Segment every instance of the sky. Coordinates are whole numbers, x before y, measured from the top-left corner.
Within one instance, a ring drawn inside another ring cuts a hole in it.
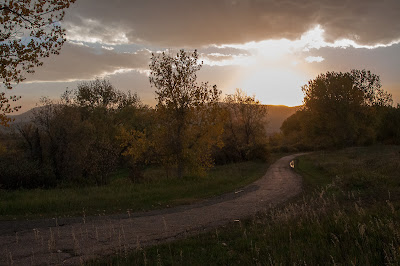
[[[35,73],[28,75],[24,82],[15,86],[10,94],[20,95],[21,113],[35,106],[43,96],[56,100],[67,88],[74,89],[81,82],[105,77],[119,90],[136,92],[144,103],[154,105],[156,101],[154,91],[149,82],[149,65],[151,54],[163,52],[173,54],[182,49],[189,51],[197,49],[204,64],[198,75],[199,81],[206,81],[222,90],[223,95],[232,93],[239,87],[250,95],[254,95],[264,104],[296,106],[302,104],[303,95],[301,87],[319,74],[334,71],[346,72],[352,69],[367,69],[380,76],[383,88],[392,94],[395,103],[400,103],[400,0],[394,0],[167,0],[78,0],[67,11],[62,25],[67,31],[67,40],[59,55],[46,58],[42,67],[37,68]]]

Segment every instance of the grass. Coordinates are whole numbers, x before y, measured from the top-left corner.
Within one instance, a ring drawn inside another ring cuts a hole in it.
[[[145,181],[141,183],[130,183],[127,171],[120,171],[116,173],[114,179],[109,185],[100,187],[66,188],[7,191],[0,191],[0,219],[5,220],[17,219],[50,218],[66,216],[98,215],[158,209],[184,204],[189,204],[202,199],[233,191],[254,181],[264,175],[269,165],[268,163],[254,162],[247,162],[214,167],[206,176],[186,176],[181,179],[163,177],[163,172],[158,169],[150,169],[145,172]]]
[[[297,171],[304,176],[305,189],[304,194],[295,201],[273,209],[254,218],[230,224],[211,232],[169,243],[135,250],[128,255],[123,254],[88,263],[98,265],[269,265],[315,265],[319,264],[364,265],[400,265],[400,146],[376,146],[364,148],[352,148],[339,151],[315,153],[298,158]]]

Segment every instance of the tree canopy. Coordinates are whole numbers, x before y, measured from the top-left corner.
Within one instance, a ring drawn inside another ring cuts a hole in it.
[[[210,87],[207,82],[197,83],[197,72],[201,69],[202,63],[198,62],[199,56],[196,50],[192,53],[182,50],[174,56],[164,53],[157,55],[153,54],[151,60],[150,68],[151,72],[150,77],[150,84],[156,88],[157,101],[156,112],[159,121],[160,129],[157,133],[156,141],[161,153],[161,157],[164,158],[164,164],[176,168],[178,177],[181,177],[185,168],[190,168],[200,170],[209,167],[211,163],[211,147],[220,143],[220,138],[223,128],[222,123],[218,121],[218,103],[221,92],[217,89],[216,85]]]
[[[60,23],[65,14],[64,10],[77,0],[54,0],[50,1],[46,0],[3,0],[0,5],[0,78],[7,89],[12,89],[12,84],[17,84],[25,79],[25,74],[34,72],[34,68],[43,65],[43,58],[48,57],[52,54],[59,54],[61,47],[65,41],[65,32]],[[9,105],[10,101],[16,100],[16,98],[7,99],[4,93],[0,93],[0,125],[6,125],[9,120],[4,115],[20,108]]]
[[[268,124],[267,117],[268,111],[267,106],[263,106],[254,96],[249,96],[242,89],[237,89],[234,94],[227,95],[224,100],[224,104],[228,112],[225,127],[223,138],[225,145],[223,149],[226,158],[230,161],[239,161],[253,159],[258,159],[267,160],[267,141],[266,128]]]
[[[352,70],[349,72],[329,72],[319,75],[302,87],[304,95],[304,105],[302,110],[286,120],[283,124],[281,129],[286,136],[294,136],[293,132],[297,131],[298,135],[302,135],[301,140],[297,138],[297,141],[306,142],[316,147],[339,146],[346,146],[373,142],[376,138],[378,122],[377,112],[379,107],[389,107],[393,104],[392,96],[381,88],[380,77],[366,70]]]
[[[42,59],[53,54],[58,54],[65,40],[65,29],[62,28],[60,22],[64,17],[65,13],[64,10],[77,0],[59,0],[55,1],[39,0],[26,0],[22,1],[10,0],[5,0],[0,6],[0,20],[1,24],[0,43],[0,75],[6,87],[12,89],[11,82],[18,83],[25,79],[23,73],[30,73],[34,72],[34,68],[43,64]]]

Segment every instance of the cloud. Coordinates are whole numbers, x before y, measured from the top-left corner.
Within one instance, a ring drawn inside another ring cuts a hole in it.
[[[110,51],[114,50],[114,47],[106,46],[102,46],[102,49],[110,50]]]
[[[379,1],[373,0],[356,0],[352,1],[342,0],[285,0],[242,0],[238,1],[226,0],[167,0],[121,0],[115,1],[101,0],[78,1],[68,11],[65,25],[68,30],[68,37],[74,40],[100,42],[111,44],[124,43],[137,43],[158,45],[168,47],[199,47],[214,44],[236,44],[262,40],[287,38],[292,40],[298,38],[306,31],[319,25],[326,31],[327,40],[331,42],[341,39],[348,39],[363,45],[385,44],[400,40],[400,2],[396,0]]]
[[[311,56],[315,56],[315,53],[324,58],[325,60],[319,64],[307,64],[307,68],[316,68],[319,72],[332,71],[348,71],[354,68],[357,69],[367,69],[381,76],[382,82],[399,83],[400,81],[398,73],[398,69],[400,68],[400,43],[387,47],[381,47],[374,49],[349,47],[344,49],[329,47],[320,48],[320,49],[302,53],[301,56],[306,57]]]
[[[212,45],[210,46],[204,47],[200,49],[199,50],[200,53],[205,54],[212,54],[228,56],[243,56],[250,55],[249,51],[247,49],[243,49],[230,46],[225,46],[227,45],[221,46]]]
[[[393,94],[394,103],[400,103],[400,79],[398,70],[400,69],[400,43],[387,47],[380,47],[373,49],[364,48],[348,47],[345,49],[330,47],[324,47],[317,50],[311,49],[310,51],[301,53],[300,56],[304,58],[309,56],[314,57],[316,53],[326,60],[316,64],[309,64],[304,61],[299,63],[298,67],[306,71],[310,74],[310,78],[313,78],[321,73],[325,73],[328,71],[347,72],[353,69],[364,69],[369,70],[375,74],[379,75],[381,79],[383,89]]]
[[[203,56],[213,61],[222,61],[229,60],[233,59],[233,55],[228,55],[217,53],[210,53],[212,54],[204,55]]]
[[[103,76],[108,74],[119,73],[128,70],[135,70],[142,71],[148,69],[149,61],[150,63],[151,52],[145,49],[132,53],[118,53],[108,48],[106,49],[97,49],[80,44],[76,44],[67,42],[62,49],[60,55],[51,57],[45,60],[43,66],[36,69],[36,74],[27,76],[27,82],[56,81],[60,82],[62,81],[85,80]]]
[[[305,58],[305,61],[309,63],[311,63],[315,62],[319,63],[325,60],[324,59],[324,58],[320,56],[309,56]]]
[[[113,23],[105,25],[98,20],[91,19],[87,19],[77,16],[75,19],[75,23],[70,23],[67,21],[64,26],[68,29],[68,34],[67,38],[71,40],[77,40],[82,42],[99,43],[107,44],[111,45],[120,44],[124,44],[129,43],[129,39],[125,35],[126,30],[120,25]],[[81,26],[84,25],[84,27]]]

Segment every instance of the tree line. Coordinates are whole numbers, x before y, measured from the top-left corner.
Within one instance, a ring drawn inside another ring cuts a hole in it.
[[[140,182],[143,177],[143,170],[150,166],[163,167],[166,175],[179,178],[188,173],[201,175],[216,163],[221,164],[249,160],[267,160],[268,154],[266,127],[267,109],[259,101],[240,90],[221,99],[221,91],[207,83],[198,83],[196,74],[202,67],[197,51],[190,53],[182,50],[177,54],[153,54],[150,66],[150,83],[155,88],[157,103],[156,107],[150,107],[142,103],[136,93],[124,92],[117,89],[107,80],[98,79],[80,83],[75,90],[67,90],[56,103],[44,97],[41,101],[41,107],[35,109],[31,122],[19,126],[13,136],[2,136],[3,152],[0,152],[0,183],[3,188],[17,188],[52,187],[62,184],[74,184],[81,185],[90,184],[103,185],[108,183],[113,172],[119,168],[128,168],[132,182]]]
[[[390,144],[400,144],[400,105],[394,108],[392,95],[383,90],[379,76],[366,70],[352,70],[348,72],[329,72],[319,75],[302,87],[304,95],[303,105],[296,113],[285,120],[282,125],[281,133],[270,137],[270,142],[277,150],[311,150],[331,148],[340,148],[352,146],[367,145],[379,142]]]
[[[393,107],[392,96],[382,89],[379,76],[365,70],[354,70],[345,73],[331,72],[319,75],[302,87],[304,95],[304,104],[298,111],[283,122],[280,133],[270,136],[266,134],[268,109],[253,96],[249,96],[238,88],[234,94],[223,97],[216,86],[197,82],[197,73],[202,67],[197,51],[190,53],[182,50],[174,56],[166,53],[152,55],[149,81],[155,89],[157,103],[155,107],[150,107],[142,103],[137,94],[118,90],[108,80],[100,79],[80,83],[75,90],[67,90],[57,102],[42,98],[40,107],[35,109],[31,122],[20,125],[12,135],[0,134],[0,185],[4,188],[17,188],[52,187],[62,184],[91,185],[103,185],[108,183],[113,172],[120,168],[129,168],[129,177],[134,182],[142,182],[144,170],[149,167],[163,167],[166,176],[181,178],[188,173],[201,175],[214,165],[251,160],[267,160],[270,151],[291,151],[312,150],[372,144],[378,142],[400,144],[400,106]]]

